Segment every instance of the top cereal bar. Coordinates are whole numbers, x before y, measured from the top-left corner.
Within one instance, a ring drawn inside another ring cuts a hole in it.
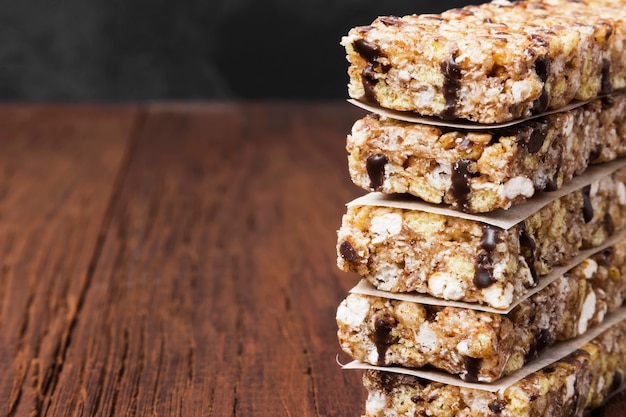
[[[534,0],[510,2],[505,0],[496,0],[490,3],[450,10],[439,14],[410,15],[403,17],[379,17],[371,25],[353,28],[342,40],[350,64],[348,93],[351,97],[395,110],[408,111],[449,120],[462,119],[485,124],[498,123],[523,118],[549,110],[557,110],[575,101],[584,101],[626,87],[626,54],[623,49],[626,38],[626,0]]]

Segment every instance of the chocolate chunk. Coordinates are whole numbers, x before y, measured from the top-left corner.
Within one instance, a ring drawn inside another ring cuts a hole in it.
[[[589,223],[594,217],[594,212],[590,197],[590,190],[592,186],[588,185],[582,188],[583,202],[583,218],[585,223]]]
[[[613,90],[612,82],[610,76],[610,61],[607,59],[603,59],[601,74],[601,94],[610,94]]]
[[[550,61],[546,56],[542,56],[537,58],[535,62],[535,71],[542,82],[545,83],[549,77],[550,69]]]
[[[383,55],[382,51],[378,45],[363,39],[357,39],[353,44],[354,49],[366,60],[371,63],[375,62],[375,60]]]
[[[480,289],[486,288],[490,286],[496,282],[493,276],[493,266],[491,258],[485,251],[481,251],[478,256],[475,266],[475,271],[474,275],[473,282],[476,287]]]
[[[549,96],[547,90],[544,88],[539,98],[535,101],[534,105],[534,109],[533,109],[535,113],[540,113],[544,112],[548,109],[549,105]]]
[[[358,259],[358,255],[351,243],[347,241],[343,241],[340,245],[339,251],[342,258],[347,262],[351,264],[355,264]]]
[[[458,206],[461,210],[467,212],[469,208],[469,202],[468,197],[471,190],[469,183],[471,175],[469,168],[472,161],[465,159],[454,162],[452,167],[451,186],[450,191]]]
[[[533,154],[539,152],[543,146],[548,130],[548,123],[544,120],[545,121],[534,123],[531,129],[531,132],[526,143],[526,147],[529,153]]]
[[[481,247],[485,250],[489,252],[493,251],[498,243],[501,241],[501,236],[502,229],[488,224],[483,224],[483,234],[481,238]]]
[[[526,227],[524,222],[521,222],[518,224],[519,228],[519,236],[520,250],[521,254],[525,259],[530,271],[532,277],[535,284],[538,282],[538,278],[535,267],[535,254],[536,244],[534,240],[531,235],[527,232]]]
[[[610,213],[606,212],[603,221],[603,226],[608,236],[612,236],[615,231],[615,224]]]
[[[507,404],[503,401],[499,400],[496,400],[488,404],[488,408],[495,414],[499,414],[505,409],[506,405]]]
[[[540,353],[553,344],[555,340],[554,334],[547,329],[540,329],[539,333],[535,335],[535,339],[533,343],[530,347],[526,355],[526,360],[529,361],[534,359],[538,357]]]
[[[380,154],[376,154],[368,157],[366,161],[366,168],[368,175],[370,179],[370,188],[376,190],[383,186],[385,175],[385,166],[388,162],[387,156]]]
[[[428,321],[435,321],[438,313],[442,308],[443,307],[426,304],[423,305],[426,313],[426,317]]]
[[[400,26],[404,25],[404,21],[400,18],[396,16],[383,16],[378,19],[386,26]]]
[[[478,380],[479,373],[482,360],[478,358],[466,357],[465,360],[466,370],[466,374],[461,378],[464,380],[470,382],[477,382]]]
[[[393,330],[395,323],[391,317],[387,315],[377,319],[375,322],[374,341],[377,348],[378,356],[378,365],[385,365],[385,358],[386,352],[388,348],[392,343],[391,331]]]
[[[441,114],[441,117],[448,120],[456,118],[456,107],[458,95],[458,91],[461,85],[460,81],[462,77],[461,69],[455,61],[457,54],[456,52],[451,55],[447,61],[441,62],[440,67],[444,76],[443,91],[444,97],[446,101],[444,109]]]
[[[550,61],[547,57],[543,57],[543,56],[536,59],[535,64],[535,71],[542,83],[544,83],[542,91],[540,97],[535,101],[534,112],[539,113],[543,112],[547,110],[549,105],[549,95],[546,89],[546,85],[545,84],[548,79],[550,72]]]
[[[599,158],[601,155],[603,149],[602,145],[598,145],[590,152],[589,157],[589,161],[592,162]]]

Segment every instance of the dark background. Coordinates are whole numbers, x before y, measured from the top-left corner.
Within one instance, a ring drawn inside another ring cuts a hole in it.
[[[345,98],[347,78],[345,54],[338,41],[353,26],[369,24],[377,15],[402,15],[414,13],[437,13],[449,8],[482,2],[469,0],[427,1],[395,0],[391,1],[361,0],[179,0],[23,0],[0,2],[0,98],[7,100],[75,100],[224,99],[293,99],[297,100]]]

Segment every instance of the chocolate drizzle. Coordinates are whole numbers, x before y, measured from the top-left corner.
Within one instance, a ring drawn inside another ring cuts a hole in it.
[[[473,281],[474,284],[477,288],[482,289],[486,288],[492,285],[495,281],[493,274],[493,266],[492,261],[490,257],[487,253],[481,252],[478,256],[475,266],[475,271]]]
[[[458,91],[461,85],[460,81],[462,77],[461,69],[456,62],[457,51],[450,55],[448,60],[441,62],[440,67],[444,76],[443,91],[444,97],[446,101],[444,109],[441,114],[441,118],[449,120],[456,118],[456,107],[458,96]]]
[[[483,227],[483,234],[481,238],[481,247],[487,251],[490,252],[494,250],[496,246],[501,240],[500,234],[502,229],[490,225],[484,224]]]
[[[358,39],[353,42],[353,46],[356,51],[366,60],[371,63],[375,62],[375,60],[383,55],[381,50],[378,45],[368,41],[364,39]]]
[[[452,167],[451,184],[450,191],[458,206],[462,211],[467,212],[469,209],[469,202],[468,197],[471,190],[469,183],[471,176],[469,168],[472,161],[465,159],[454,162]]]
[[[476,260],[474,276],[473,282],[476,287],[480,289],[487,288],[496,282],[493,276],[493,266],[492,253],[493,251],[501,240],[501,229],[490,225],[484,224],[483,227],[483,234],[481,238],[481,248]]]
[[[535,333],[535,338],[533,342],[525,356],[526,362],[537,358],[541,352],[545,350],[549,346],[553,344],[555,340],[554,335],[547,329],[540,329],[536,335]]]
[[[539,113],[543,112],[547,110],[549,105],[549,96],[548,92],[546,88],[546,83],[548,79],[550,72],[550,60],[546,57],[543,56],[536,59],[535,64],[535,71],[543,84],[543,88],[540,97],[536,100],[534,108],[534,113]]]
[[[590,192],[591,186],[587,185],[582,188],[583,202],[583,218],[585,223],[589,223],[594,217],[594,212],[590,197]]]
[[[376,96],[375,87],[378,82],[376,78],[376,72],[372,64],[371,64],[364,68],[361,74],[363,89],[364,87],[364,94],[363,99],[368,102],[375,103],[379,103]]]
[[[369,63],[362,71],[361,74],[362,83],[364,90],[364,95],[363,99],[369,102],[377,103],[375,88],[378,82],[377,76],[377,70],[388,71],[389,68],[380,64],[377,60],[385,55],[379,45],[364,39],[357,39],[352,44],[355,51]]]
[[[465,362],[466,373],[463,375],[462,379],[468,382],[477,382],[480,370],[482,360],[478,358],[466,357]]]
[[[377,349],[378,355],[378,365],[385,365],[385,356],[388,348],[392,343],[391,331],[393,330],[395,324],[392,318],[387,315],[382,316],[375,321],[374,334],[373,338]]]
[[[538,282],[538,278],[535,267],[535,254],[536,244],[534,240],[531,236],[526,229],[525,223],[523,221],[518,224],[519,228],[519,238],[520,250],[521,254],[525,259],[530,271],[532,277],[535,284]]]
[[[601,94],[610,94],[613,90],[612,82],[610,76],[610,61],[607,59],[603,59],[602,65],[601,76]]]
[[[377,190],[383,185],[385,176],[385,166],[388,162],[387,156],[380,154],[376,154],[368,157],[366,161],[366,168],[368,175],[370,179],[370,186],[373,190]]]
[[[532,125],[529,137],[525,143],[526,148],[529,153],[534,154],[538,152],[543,146],[548,130],[548,122],[544,119],[543,121],[537,122]]]

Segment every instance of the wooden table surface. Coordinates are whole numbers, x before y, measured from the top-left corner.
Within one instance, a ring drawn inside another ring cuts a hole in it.
[[[335,267],[335,239],[346,202],[363,193],[350,183],[346,165],[345,136],[362,111],[342,103],[160,103],[140,105],[84,105],[4,104],[0,110],[0,416],[361,416],[365,399],[359,371],[341,371],[337,364],[335,310],[357,279]],[[617,396],[594,416],[626,416],[626,397]]]

